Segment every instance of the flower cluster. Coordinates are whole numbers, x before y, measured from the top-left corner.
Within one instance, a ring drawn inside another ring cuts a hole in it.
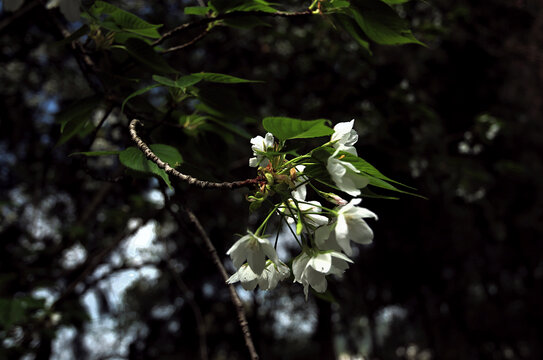
[[[291,228],[291,232],[300,246],[301,253],[292,260],[291,267],[294,281],[303,285],[306,298],[310,287],[317,292],[324,292],[327,287],[326,275],[341,275],[353,261],[348,257],[352,255],[351,241],[361,244],[370,244],[373,239],[373,232],[364,219],[372,218],[377,220],[377,214],[360,206],[361,198],[353,198],[349,201],[344,199],[338,194],[321,190],[323,185],[331,189],[335,189],[355,197],[361,195],[361,190],[370,183],[372,176],[357,166],[358,155],[354,146],[358,139],[353,120],[335,125],[329,141],[306,154],[287,160],[288,152],[280,153],[285,141],[276,142],[272,133],[250,139],[254,156],[249,160],[249,166],[258,167],[260,178],[267,180],[249,200],[263,202],[267,200],[274,205],[265,219],[255,233],[249,232],[238,240],[227,252],[238,270],[228,279],[228,283],[240,282],[245,289],[252,290],[258,285],[261,289],[271,289],[277,286],[278,282],[290,276],[290,268],[278,258],[276,250],[265,236],[260,235],[274,214],[279,215],[286,225]],[[325,200],[324,204],[316,200],[307,200],[310,189],[318,196]]]

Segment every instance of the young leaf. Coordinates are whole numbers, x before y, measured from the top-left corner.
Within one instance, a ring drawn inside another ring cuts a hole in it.
[[[268,117],[263,119],[263,126],[267,131],[272,133],[275,137],[281,140],[285,140],[297,138],[309,138],[320,137],[330,135],[335,131],[325,124],[330,121],[325,119],[309,120],[306,121],[287,117]]]
[[[163,24],[151,24],[131,13],[123,10],[111,4],[101,1],[96,1],[89,11],[97,17],[104,14],[110,16],[99,24],[108,30],[115,31],[123,30],[134,33],[144,37],[155,38],[161,37],[157,30]]]
[[[184,8],[184,13],[187,15],[206,15],[209,11],[210,10],[209,7],[197,6],[190,6]]]
[[[342,14],[333,14],[332,17],[339,25],[341,27],[363,48],[369,52],[370,56],[372,53],[370,47],[369,42],[363,38],[363,34],[359,27],[357,26],[356,22],[347,16]]]
[[[174,168],[181,164],[183,160],[182,156],[177,149],[171,146],[163,144],[153,144],[149,146],[153,152],[163,161],[167,163]]]
[[[166,86],[171,87],[179,88],[184,90],[188,87],[194,85],[202,80],[201,78],[193,75],[187,75],[175,80],[170,79],[159,75],[153,75],[152,77],[156,82]]]
[[[352,0],[350,8],[346,9],[346,13],[353,18],[368,37],[377,43],[387,45],[395,45],[413,43],[425,45],[415,38],[405,21],[388,5],[380,0]]]
[[[153,162],[147,159],[143,153],[137,147],[130,147],[119,153],[119,161],[125,166],[133,170],[146,173],[151,173],[160,176],[171,189],[172,187],[168,175],[164,170],[160,168]],[[170,146],[162,144],[153,144],[149,146],[154,153],[162,160],[174,167],[182,162],[182,158],[179,152],[174,148]]]
[[[206,73],[203,72],[199,73],[190,74],[205,81],[217,83],[224,83],[228,84],[241,83],[257,83],[262,81],[244,79],[237,77],[229,75],[217,73]]]
[[[153,84],[151,85],[146,87],[138,90],[132,93],[125,98],[122,104],[121,108],[121,112],[123,112],[125,106],[128,101],[134,97],[138,96],[154,88],[161,86],[161,84]]]

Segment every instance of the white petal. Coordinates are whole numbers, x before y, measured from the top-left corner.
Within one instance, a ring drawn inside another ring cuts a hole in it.
[[[294,281],[299,282],[301,282],[301,279],[303,272],[305,269],[309,260],[309,256],[305,253],[302,254],[295,258],[292,264],[292,269],[294,277]]]
[[[325,250],[324,245],[329,238],[332,230],[331,226],[322,226],[318,228],[317,228],[314,234],[315,236],[315,241],[317,245],[320,249]]]
[[[300,201],[305,201],[307,192],[305,183],[304,185],[300,185],[295,188],[291,193],[292,197]]]
[[[248,251],[247,261],[251,269],[255,274],[260,275],[264,269],[266,264],[266,262],[264,254],[260,251]]]
[[[352,231],[351,232],[351,239],[356,242],[362,244],[370,244],[373,239],[373,232],[364,220],[360,219],[352,220],[351,227]]]
[[[258,167],[259,163],[259,159],[257,157],[253,157],[249,159],[249,166],[252,167]]]
[[[325,278],[325,274],[316,271],[311,268],[308,268],[306,275],[307,276],[307,280],[312,287],[318,292],[324,292],[326,289],[327,283]]]
[[[277,255],[276,251],[272,245],[268,241],[267,243],[261,244],[261,248],[264,254],[274,263],[279,263],[278,255]]]
[[[335,231],[335,235],[337,240],[340,240],[348,238],[349,227],[348,226],[345,216],[341,213],[339,213],[337,219],[336,225],[334,231]]]
[[[272,134],[268,132],[265,136],[264,143],[265,149],[262,151],[266,151],[267,149],[267,148],[275,146],[274,145],[274,139],[273,134]]]
[[[353,213],[354,216],[358,218],[373,218],[377,220],[378,219],[377,215],[368,209],[359,207],[356,207],[354,212]]]
[[[332,259],[331,260],[331,255],[328,253],[321,253],[311,258],[308,263],[308,267],[312,267],[312,268],[321,273],[325,274],[330,270]]]

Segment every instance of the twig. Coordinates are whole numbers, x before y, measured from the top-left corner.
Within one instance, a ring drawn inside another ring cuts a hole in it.
[[[180,50],[194,44],[198,41],[202,39],[204,37],[210,32],[208,28],[201,33],[195,37],[191,40],[183,44],[177,46],[171,47],[163,51],[163,53],[170,53],[175,51]]]
[[[258,360],[259,358],[254,345],[249,328],[243,304],[236,291],[234,285],[228,284],[231,298],[236,310],[239,324],[242,330],[247,348],[250,354],[252,360]],[[192,224],[194,225],[203,240],[210,255],[215,265],[221,274],[225,282],[226,282],[229,277],[219,257],[216,249],[210,239],[207,235],[204,228],[191,210],[185,207],[183,208]]]
[[[304,11],[296,12],[286,12],[278,11],[274,13],[270,13],[259,11],[245,11],[247,12],[237,11],[224,14],[220,14],[215,17],[204,18],[194,22],[183,24],[165,33],[158,39],[152,43],[152,47],[163,43],[167,39],[177,34],[190,29],[204,26],[213,22],[225,19],[242,17],[253,16],[287,17],[308,16],[313,14],[309,9]]]
[[[221,182],[219,183],[215,182],[203,181],[182,173],[173,168],[167,163],[159,159],[142,139],[138,135],[136,131],[136,124],[142,124],[140,120],[134,119],[130,123],[129,128],[130,134],[137,147],[143,152],[147,159],[153,162],[167,173],[181,180],[193,185],[203,188],[228,189],[232,189],[250,186],[258,183],[261,180],[258,178],[232,182]]]

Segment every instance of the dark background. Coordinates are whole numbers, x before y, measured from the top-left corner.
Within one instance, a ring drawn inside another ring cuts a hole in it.
[[[328,282],[335,303],[317,299],[312,293],[305,303],[301,286],[287,281],[271,292],[242,293],[254,339],[262,359],[320,359],[359,354],[371,359],[543,359],[543,292],[542,219],[543,11],[540,1],[414,1],[399,8],[426,47],[411,45],[392,47],[373,45],[371,57],[346,34],[333,29],[325,19],[310,17],[265,19],[270,26],[244,31],[221,26],[195,45],[167,56],[170,65],[184,72],[210,71],[266,81],[262,84],[205,88],[210,104],[231,113],[230,120],[253,136],[265,133],[259,124],[263,116],[290,116],[304,119],[327,118],[335,122],[356,120],[358,154],[392,178],[416,187],[428,200],[402,195],[400,200],[365,199],[363,204],[378,214],[373,245],[358,248],[358,255],[343,279]],[[38,3],[15,19],[11,13],[0,14],[0,358],[15,359],[32,353],[35,359],[197,359],[204,327],[209,359],[235,359],[248,357],[226,287],[180,207],[187,206],[198,216],[222,257],[237,237],[256,222],[243,198],[248,191],[199,190],[177,182],[167,201],[150,202],[149,191],[159,197],[164,186],[151,179],[126,172],[114,157],[84,160],[70,153],[103,148],[122,149],[130,145],[127,120],[115,106],[91,145],[89,137],[75,138],[55,148],[61,130],[53,115],[75,100],[94,94],[68,47],[54,43],[61,38],[52,16]],[[194,129],[160,128],[148,136],[179,148],[188,169],[210,179],[233,180],[255,176],[245,163],[250,155],[249,140],[211,125]],[[111,1],[119,6],[168,29],[188,20],[182,11],[183,1]],[[129,219],[150,220],[156,233],[148,260],[136,264],[121,249]],[[113,275],[128,271],[137,274],[122,297],[112,300],[111,289],[127,279],[110,282]],[[166,98],[159,91],[141,100],[164,110]],[[96,341],[97,323],[110,329],[109,341]],[[66,265],[75,248],[84,255],[73,265]],[[156,269],[153,279],[139,276],[143,269]],[[105,54],[93,53],[98,61],[107,61]],[[38,300],[40,293],[49,299],[47,304]],[[101,115],[111,108],[101,105]]]

